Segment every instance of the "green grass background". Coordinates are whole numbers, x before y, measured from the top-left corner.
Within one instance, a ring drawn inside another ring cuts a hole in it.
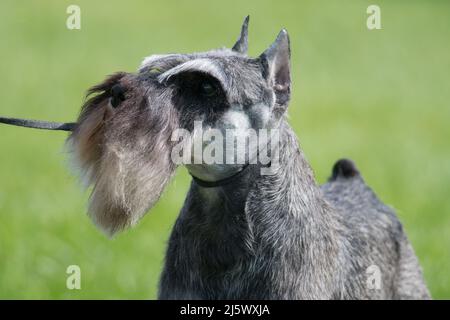
[[[292,52],[293,94],[289,112],[291,121],[320,183],[325,181],[335,160],[344,156],[354,159],[365,178],[383,200],[396,209],[421,261],[427,282],[434,298],[450,298],[450,107],[450,2],[445,1],[174,1],[24,1],[2,0],[0,6],[0,115],[63,121],[76,119],[86,89],[114,71],[134,71],[144,56],[156,53],[201,51],[234,44],[244,15],[250,14],[250,55],[258,55],[270,44],[283,26],[291,35]],[[169,232],[183,201],[189,182],[188,174],[182,168],[162,199],[138,226],[110,240],[96,230],[85,214],[88,195],[82,191],[68,167],[62,144],[67,134],[0,126],[0,298],[74,299],[85,298],[155,298],[157,285]],[[369,31],[366,27],[366,7],[373,2],[381,6],[382,30]],[[80,265],[82,274],[82,290],[66,290],[66,267],[73,264]],[[66,25],[66,7],[77,3],[81,8],[82,30],[67,30]]]

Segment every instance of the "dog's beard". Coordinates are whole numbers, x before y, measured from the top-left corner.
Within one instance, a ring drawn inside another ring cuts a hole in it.
[[[86,139],[85,135],[89,137],[88,128],[83,128],[79,131],[74,133],[67,142],[75,163],[79,167],[82,176],[87,186],[92,186],[88,212],[94,223],[107,234],[111,236],[119,231],[136,224],[159,199],[175,170],[175,166],[171,161],[170,152],[164,142],[157,141],[158,137],[145,137],[149,141],[153,141],[152,145],[148,146],[131,145],[121,141],[108,142],[100,146],[92,146],[98,139]],[[93,157],[96,152],[98,157]]]
[[[89,205],[89,213],[95,223],[108,234],[112,235],[118,231],[137,223],[142,216],[154,205],[161,195],[173,174],[174,168],[169,158],[158,152],[146,153],[145,150],[140,150],[116,144],[106,145],[99,164],[97,170],[92,170],[89,179],[93,187]]]
[[[94,223],[109,236],[136,224],[158,200],[175,172],[176,166],[171,159],[171,146],[169,142],[171,133],[170,118],[168,114],[163,115],[159,118],[146,118],[146,125],[150,128],[160,128],[155,130],[139,130],[141,115],[116,114],[106,121],[109,116],[111,106],[106,101],[101,104],[91,108],[87,108],[81,116],[75,129],[66,142],[74,164],[79,171],[87,187],[92,186],[88,212]]]

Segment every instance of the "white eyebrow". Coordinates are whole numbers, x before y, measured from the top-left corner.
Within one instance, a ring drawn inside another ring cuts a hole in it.
[[[222,85],[224,90],[228,90],[230,86],[229,82],[227,78],[221,69],[210,59],[205,58],[201,58],[189,61],[188,61],[177,66],[159,75],[158,80],[163,83],[173,76],[183,72],[190,71],[196,71],[205,73],[210,75],[217,79]]]
[[[138,69],[140,71],[144,68],[150,65],[156,61],[166,58],[175,57],[180,56],[176,54],[154,54],[156,55],[151,55],[144,58]]]

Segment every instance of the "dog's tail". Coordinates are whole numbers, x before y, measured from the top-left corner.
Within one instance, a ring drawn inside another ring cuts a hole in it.
[[[334,165],[332,171],[332,175],[329,179],[329,181],[335,181],[339,179],[349,179],[355,177],[360,177],[360,173],[353,161],[352,161],[348,159],[339,159]]]

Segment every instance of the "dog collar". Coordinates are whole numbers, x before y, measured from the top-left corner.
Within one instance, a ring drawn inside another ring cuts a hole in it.
[[[191,174],[192,177],[196,184],[197,184],[202,187],[207,188],[213,188],[222,186],[230,184],[234,179],[238,178],[244,174],[249,165],[247,164],[243,166],[241,170],[234,174],[226,178],[215,181],[207,181],[200,179],[196,177]]]

